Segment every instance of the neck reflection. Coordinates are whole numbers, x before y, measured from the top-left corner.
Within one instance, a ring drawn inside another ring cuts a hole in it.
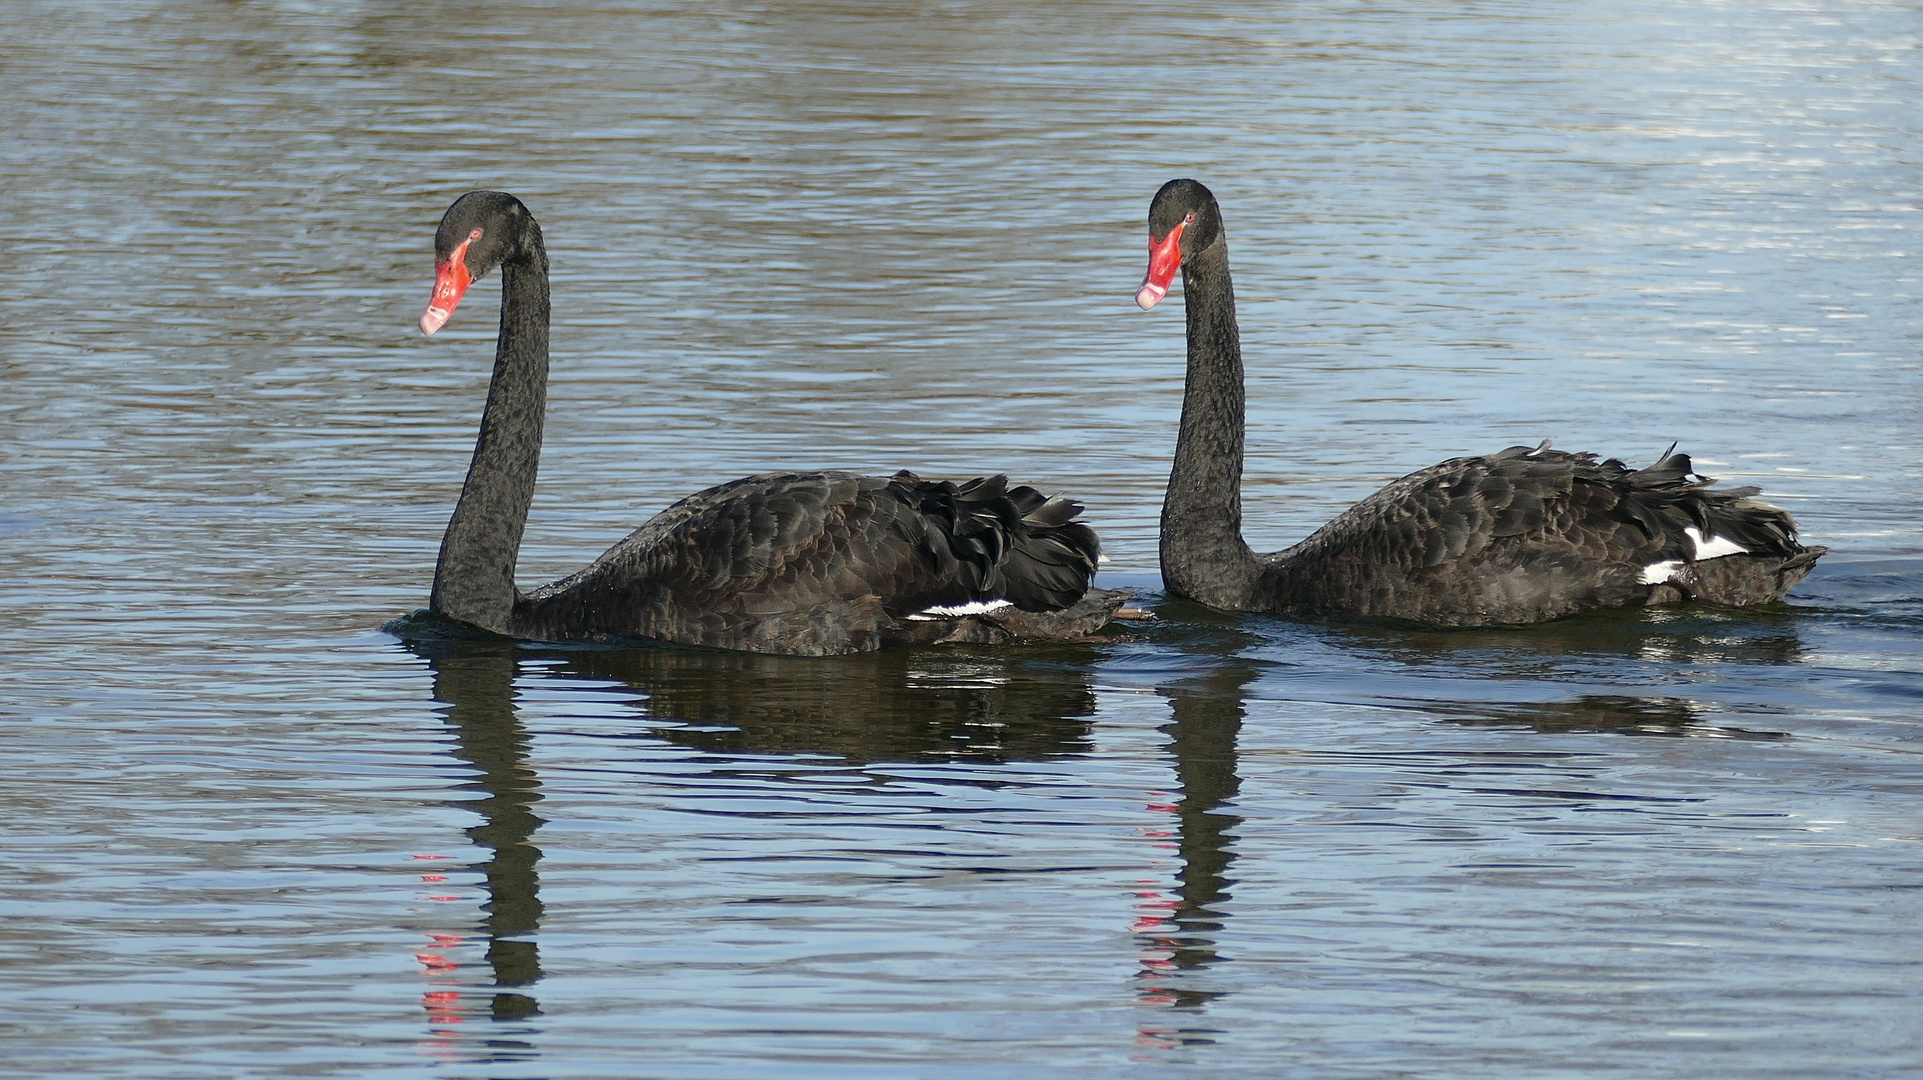
[[[530,840],[544,820],[531,809],[541,798],[539,780],[527,763],[530,740],[514,705],[513,685],[517,667],[517,649],[511,641],[438,641],[426,657],[433,675],[433,697],[446,706],[442,713],[455,738],[454,754],[478,770],[468,789],[482,792],[483,798],[458,804],[481,815],[483,821],[467,830],[468,837],[489,854],[482,868],[488,897],[482,927],[488,938],[487,955],[495,986],[490,1012],[494,1020],[520,1020],[540,1013],[535,997],[519,991],[542,978],[537,944],[534,939],[543,913],[537,867],[542,852]]]
[[[1197,1010],[1224,993],[1199,986],[1199,977],[1221,958],[1217,946],[1227,916],[1223,906],[1231,897],[1234,837],[1242,818],[1225,809],[1240,791],[1235,747],[1244,716],[1243,689],[1257,674],[1253,664],[1233,660],[1202,677],[1165,687],[1160,691],[1170,702],[1172,718],[1162,729],[1167,735],[1181,797],[1171,806],[1176,826],[1174,847],[1180,860],[1173,897],[1160,902],[1160,914],[1137,923],[1143,951],[1139,991],[1145,1003]],[[1188,1033],[1144,1032],[1147,1037],[1193,1041]]]

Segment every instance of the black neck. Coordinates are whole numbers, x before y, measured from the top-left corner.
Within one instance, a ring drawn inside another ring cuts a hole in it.
[[[498,633],[508,633],[517,594],[513,583],[518,552],[535,485],[542,439],[548,374],[550,308],[547,257],[537,232],[530,245],[532,254],[502,264],[503,299],[495,365],[477,443],[462,494],[443,538],[430,607],[437,612]]]
[[[1167,591],[1220,607],[1243,607],[1256,581],[1256,560],[1242,537],[1240,489],[1244,455],[1245,400],[1243,367],[1225,237],[1188,258],[1182,267],[1187,321],[1188,367],[1180,430],[1162,516],[1160,554]]]

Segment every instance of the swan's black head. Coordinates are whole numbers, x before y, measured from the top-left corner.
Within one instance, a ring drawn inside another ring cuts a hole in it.
[[[498,265],[534,255],[540,248],[540,229],[523,203],[508,193],[482,190],[463,195],[447,210],[438,228],[435,243],[436,281],[430,304],[419,320],[423,334],[432,335],[447,321],[470,285]]]
[[[1166,295],[1177,271],[1191,254],[1206,251],[1224,235],[1219,207],[1211,191],[1193,179],[1176,179],[1165,184],[1153,198],[1148,216],[1150,260],[1147,274],[1136,295],[1136,303],[1145,310],[1152,307]]]

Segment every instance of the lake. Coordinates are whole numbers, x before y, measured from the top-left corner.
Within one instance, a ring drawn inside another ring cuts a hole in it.
[[[468,1077],[1859,1077],[1923,1072],[1923,125],[1923,17],[1908,3],[773,4],[16,1],[0,56],[0,225],[9,285],[0,313],[0,733],[13,764],[0,788],[1,1075]],[[440,213],[473,187],[512,190],[541,220],[554,266],[554,360],[545,456],[519,573],[525,588],[572,571],[680,495],[758,470],[847,468],[960,479],[994,472],[1082,499],[1110,557],[1100,583],[1134,589],[1155,623],[1093,645],[912,650],[817,661],[679,650],[534,647],[382,629],[422,605],[486,392],[499,292],[487,278],[433,340],[419,335]],[[1154,536],[1183,384],[1181,298],[1138,312],[1149,196],[1170,177],[1198,177],[1221,198],[1236,272],[1250,397],[1246,532],[1258,552],[1288,545],[1382,483],[1441,459],[1544,440],[1645,465],[1677,441],[1704,473],[1761,488],[1831,552],[1785,604],[1747,612],[1688,606],[1587,616],[1522,630],[1429,632],[1227,615],[1161,595]]]

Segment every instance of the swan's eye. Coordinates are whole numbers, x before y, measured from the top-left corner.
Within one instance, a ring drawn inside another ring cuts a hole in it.
[[[468,238],[469,242],[480,239],[483,235],[484,230],[480,228],[476,228],[470,231]]]
[[[1184,224],[1193,224],[1196,219],[1196,215],[1194,211],[1189,211],[1184,218]]]

